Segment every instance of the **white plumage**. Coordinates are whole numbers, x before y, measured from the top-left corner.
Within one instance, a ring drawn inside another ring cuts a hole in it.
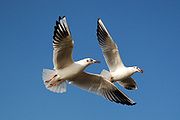
[[[118,48],[116,44],[113,40],[111,36],[103,23],[101,19],[98,19],[97,24],[97,37],[98,41],[103,53],[104,57],[109,68],[109,71],[105,70],[102,71],[102,74],[105,75],[106,79],[111,80],[109,81],[114,82],[118,81],[119,84],[125,88],[131,90],[137,89],[137,85],[135,81],[131,76],[132,75],[136,72],[143,72],[143,70],[142,70],[136,66],[130,67],[126,67],[123,63],[120,56]],[[107,77],[108,75],[108,79]]]
[[[74,62],[72,58],[72,54],[73,46],[74,46],[70,31],[65,17],[61,18],[60,16],[59,19],[56,23],[53,39],[53,48],[54,48],[53,52],[53,56],[54,70],[50,70],[44,69],[43,72],[43,77],[44,83],[47,89],[49,89],[49,90],[57,93],[61,93],[66,91],[66,81],[71,82],[73,86],[74,85],[83,89],[97,94],[103,96],[109,100],[118,103],[129,105],[134,105],[135,103],[134,101],[129,98],[122,92],[113,84],[100,75],[96,74],[88,73],[84,72],[84,69],[91,64],[98,63],[99,63],[99,61],[89,58],[87,58]]]

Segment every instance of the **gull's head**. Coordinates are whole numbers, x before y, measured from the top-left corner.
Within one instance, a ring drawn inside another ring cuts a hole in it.
[[[89,64],[100,63],[100,61],[92,59],[93,58],[86,58],[80,61],[86,66],[91,65]]]
[[[143,73],[143,70],[136,66],[133,66],[132,68],[134,72],[138,72]]]

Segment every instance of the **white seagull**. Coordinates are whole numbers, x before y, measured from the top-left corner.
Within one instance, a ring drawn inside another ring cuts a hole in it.
[[[97,36],[98,42],[101,48],[106,62],[109,68],[109,71],[105,70],[104,69],[101,73],[104,77],[112,82],[117,82],[117,80],[119,84],[125,88],[129,90],[133,90],[137,89],[137,85],[135,81],[131,76],[132,75],[137,72],[139,72],[143,73],[143,70],[137,67],[138,66],[127,67],[124,65],[121,59],[120,55],[118,51],[118,48],[116,44],[113,40],[108,31],[104,25],[101,19],[98,19],[97,24]]]
[[[129,98],[122,92],[116,88],[114,84],[113,85],[110,81],[103,79],[105,78],[98,74],[93,74],[84,72],[84,69],[88,66],[94,63],[99,63],[99,61],[91,59],[92,58],[87,58],[74,62],[72,58],[73,42],[67,22],[65,17],[59,17],[59,19],[56,23],[53,39],[53,49],[54,47],[53,56],[54,70],[44,69],[43,70],[43,75],[42,75],[44,83],[47,89],[53,92],[60,93],[66,92],[66,81],[70,82],[74,85],[83,89],[97,94],[100,95],[113,102],[129,105],[134,105],[135,103],[134,101]]]

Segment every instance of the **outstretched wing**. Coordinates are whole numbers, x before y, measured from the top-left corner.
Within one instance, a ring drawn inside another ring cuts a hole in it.
[[[103,53],[105,59],[110,71],[112,72],[116,70],[118,68],[124,66],[122,60],[121,60],[117,45],[116,44],[111,37],[108,31],[104,25],[101,19],[98,19],[97,24],[97,37],[98,41]]]
[[[136,90],[137,89],[137,85],[135,80],[133,78],[129,77],[128,78],[118,81],[119,84],[125,88],[129,90]]]
[[[83,89],[97,94],[103,96],[107,99],[113,102],[129,105],[135,105],[136,103],[132,100],[115,86],[115,85],[110,82],[106,80],[101,76],[96,74],[92,74],[83,72],[81,74],[76,77],[76,78],[72,80],[72,84],[79,87]]]
[[[73,63],[72,55],[73,45],[73,40],[72,40],[70,31],[65,17],[61,18],[60,16],[58,21],[56,21],[56,26],[54,27],[55,31],[54,29],[53,44],[53,49],[54,47],[53,56],[54,69],[60,69],[65,67],[72,63]]]

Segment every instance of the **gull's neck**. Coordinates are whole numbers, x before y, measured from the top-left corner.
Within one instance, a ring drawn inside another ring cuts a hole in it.
[[[84,67],[84,69],[90,64],[87,64],[84,60],[80,60],[75,62],[74,63],[80,66]]]
[[[131,75],[132,75],[136,72],[133,67],[126,67],[127,73]]]

